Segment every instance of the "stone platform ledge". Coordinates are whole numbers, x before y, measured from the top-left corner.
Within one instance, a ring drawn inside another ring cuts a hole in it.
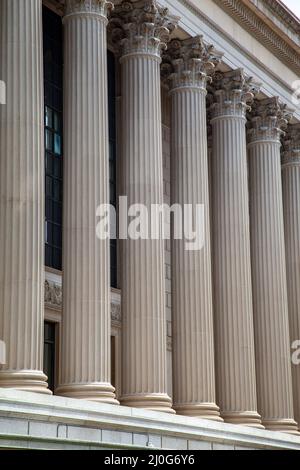
[[[289,449],[300,450],[300,438],[291,435],[205,420],[124,407],[83,401],[61,397],[41,395],[5,389],[0,389],[0,448],[61,449],[143,449],[147,448],[164,449],[189,450],[205,449],[209,450],[260,449]]]

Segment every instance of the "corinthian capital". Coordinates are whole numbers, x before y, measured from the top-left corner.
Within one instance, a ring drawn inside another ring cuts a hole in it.
[[[247,77],[243,69],[238,69],[233,71],[222,73],[216,73],[214,77],[213,85],[212,87],[214,91],[214,102],[210,108],[212,119],[224,116],[246,117],[246,111],[250,109],[250,105],[253,101],[255,94],[258,93],[260,86],[252,77]]]
[[[82,15],[83,14],[95,14],[106,19],[108,15],[109,11],[113,9],[113,4],[106,0],[65,0],[65,18],[71,15],[78,14]]]
[[[249,116],[250,120],[248,134],[250,144],[251,143],[259,141],[275,141],[279,143],[282,135],[284,135],[284,130],[292,116],[292,114],[285,105],[281,103],[278,97],[274,97],[261,100],[262,101],[256,101],[252,108],[252,112]]]
[[[120,4],[115,6],[115,10],[109,25],[109,31],[113,43],[116,44],[123,56],[130,54],[151,54],[161,59],[161,51],[165,49],[171,33],[177,25],[178,19],[170,15],[168,9],[159,7],[156,0],[142,0],[134,1],[123,0]]]
[[[198,36],[184,40],[173,39],[169,44],[166,52],[163,57],[163,62],[162,71],[165,78],[171,82],[171,89],[190,87],[206,89],[207,80],[211,80],[210,75],[214,72],[216,67],[221,60],[223,54],[215,50],[213,45],[205,45],[202,36]]]
[[[285,167],[285,165],[295,164],[300,165],[300,124],[289,125],[285,136],[283,140],[283,156],[282,163]]]

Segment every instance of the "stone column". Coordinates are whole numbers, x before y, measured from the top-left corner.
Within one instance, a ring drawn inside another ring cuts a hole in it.
[[[182,209],[187,204],[192,205],[193,230],[195,226],[197,205],[204,205],[204,246],[193,251],[188,251],[186,239],[172,239],[172,271],[173,358],[174,408],[180,414],[199,417],[207,419],[221,420],[216,402],[212,299],[211,260],[207,150],[206,104],[206,85],[208,78],[207,73],[215,70],[213,48],[204,46],[201,36],[183,41],[173,40],[168,48],[165,61],[170,60],[171,69],[170,82],[172,105],[172,144],[171,149],[172,161],[171,165],[172,179],[172,204],[179,204]]]
[[[134,204],[143,204],[151,215],[151,204],[163,204],[162,126],[161,119],[160,73],[161,53],[164,43],[168,38],[170,25],[167,16],[167,10],[158,7],[156,1],[123,2],[116,9],[111,25],[113,37],[121,35],[121,50],[123,143],[122,150],[122,194],[127,196],[128,207]],[[129,238],[121,243],[121,274],[123,334],[122,351],[122,403],[129,406],[171,412],[171,400],[167,394],[165,293],[164,282],[164,243],[161,233],[159,239],[142,239],[134,240]]]
[[[5,341],[7,348],[7,364],[1,367],[0,376],[0,387],[5,387],[44,393],[51,393],[47,388],[47,378],[43,373],[43,330],[44,308],[43,302],[44,264],[44,167],[43,100],[42,32],[41,0],[0,0],[0,77],[7,85],[7,105],[0,105],[0,282],[0,339]]]
[[[300,332],[300,124],[290,126],[284,141],[284,149],[282,165],[283,201],[284,207],[285,239],[287,274],[288,303],[289,307],[290,343],[299,350]],[[293,399],[294,407],[294,415],[300,431],[300,365],[292,362]]]
[[[290,125],[284,141],[284,148],[282,166],[283,199],[284,211],[285,233],[286,262],[287,268],[287,280],[289,315],[290,337],[290,342],[292,346],[295,342],[296,349],[299,349],[300,333],[300,124]],[[292,362],[293,401],[294,405],[294,415],[300,429],[300,365]]]
[[[109,259],[109,240],[99,240],[96,236],[96,208],[102,204],[109,204],[108,141],[107,52],[106,32],[109,3],[104,0],[87,0],[79,2],[75,0],[67,0],[64,21],[65,60],[64,65],[64,162],[63,277],[63,310],[61,384],[57,391],[59,395],[110,403],[116,403],[114,390],[110,382],[111,369],[110,350],[110,282]]]
[[[246,78],[242,69],[215,76],[215,102],[211,108],[211,116],[213,151],[212,155],[213,209],[213,290],[214,294],[217,385],[217,402],[221,409],[221,415],[226,422],[261,427],[261,421],[257,409],[253,321],[250,250],[249,212],[245,117],[248,102],[252,100],[253,84]]]
[[[249,134],[250,211],[251,223],[251,244],[255,337],[258,398],[258,408],[261,413],[264,425],[267,429],[285,432],[294,432],[298,430],[293,417],[293,408],[290,343],[289,332],[285,249],[282,192],[280,150],[281,146],[280,139],[283,125],[286,124],[284,107],[279,104],[277,97],[257,102],[254,107]]]

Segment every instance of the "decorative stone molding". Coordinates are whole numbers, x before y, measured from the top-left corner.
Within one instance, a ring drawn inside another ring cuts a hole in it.
[[[286,128],[288,123],[292,116],[292,112],[288,110],[286,105],[281,103],[278,97],[274,97],[261,100],[262,101],[256,101],[253,106],[251,115],[248,116],[250,120],[249,125],[248,136],[250,144],[259,141],[274,141],[280,143],[280,139],[284,132],[283,128]]]
[[[115,322],[121,323],[122,320],[121,315],[121,305],[118,303],[111,302],[111,320]]]
[[[282,164],[283,166],[290,165],[300,165],[300,123],[294,125],[290,125],[287,130],[287,132],[283,140],[283,153]]]
[[[300,26],[299,21],[295,16],[291,14],[283,4],[278,2],[278,0],[263,0],[263,3],[267,5],[267,7],[271,10],[273,14],[275,13],[286,25],[286,26],[290,28],[299,35],[300,33]],[[255,0],[251,0],[253,4]]]
[[[240,0],[214,0],[217,5],[218,5],[236,21],[259,40],[277,57],[290,67],[297,73],[300,73],[300,57],[296,50],[288,44],[282,35],[279,35],[256,14]],[[276,3],[272,0],[272,4]]]
[[[44,298],[45,304],[48,307],[57,309],[61,309],[62,307],[62,288],[59,284],[54,283],[47,280],[45,282],[44,294]]]
[[[45,281],[44,296],[45,307],[50,308],[57,310],[62,310],[62,286],[54,282],[47,280]],[[111,320],[115,322],[121,323],[122,320],[121,315],[121,304],[112,300],[111,305]]]
[[[126,0],[123,0],[120,4],[115,6],[115,11],[110,22],[108,31],[111,37],[112,43],[116,45],[121,55],[125,56],[129,54],[150,54],[155,56],[160,59],[162,50],[166,49],[170,34],[176,27],[178,19],[170,15],[168,9],[159,7],[156,0],[139,0],[135,2]]]
[[[210,76],[214,72],[223,55],[221,52],[215,50],[213,45],[204,45],[203,36],[196,36],[196,37],[183,40],[174,39],[169,44],[166,52],[163,57],[162,75],[170,81],[172,90],[184,87],[193,87],[206,90],[206,83],[212,80]]]
[[[243,69],[238,69],[233,71],[222,73],[219,72],[215,74],[213,83],[214,93],[214,102],[210,108],[212,120],[224,116],[229,117],[227,116],[241,117],[245,119],[246,111],[251,109],[250,105],[253,101],[255,95],[258,93],[260,86],[252,77],[247,77]]]
[[[107,18],[108,14],[113,8],[113,3],[109,2],[106,0],[65,0],[65,16],[76,14],[95,14],[101,17]]]

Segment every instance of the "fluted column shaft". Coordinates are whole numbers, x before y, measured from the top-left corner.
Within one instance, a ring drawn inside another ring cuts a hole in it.
[[[283,199],[284,208],[285,238],[287,274],[288,301],[289,311],[290,339],[291,344],[294,348],[299,349],[300,331],[300,124],[290,127],[285,139],[282,167]],[[294,415],[300,431],[300,365],[292,361],[293,400],[294,406]]]
[[[79,3],[73,0],[68,0],[66,6],[66,12],[64,19],[65,62],[64,67],[64,191],[63,244],[63,307],[61,384],[57,391],[58,394],[78,398],[115,403],[114,390],[110,383],[110,284],[109,261],[109,240],[99,240],[96,236],[96,209],[101,204],[109,204],[108,140],[107,53],[106,28],[107,24],[107,2],[90,0]]]
[[[43,101],[42,42],[42,21],[41,12],[42,2],[38,0],[19,1],[15,0],[0,0],[0,78],[6,82],[7,91],[6,104],[0,106],[0,281],[0,338],[5,341],[7,348],[7,364],[0,369],[0,386],[47,393],[47,378],[43,373],[43,323],[44,313],[43,300],[44,258],[44,166]]]
[[[276,99],[266,100],[254,107],[252,125],[249,135],[250,142],[248,147],[249,153],[251,233],[251,246],[254,310],[258,404],[264,424],[267,429],[292,432],[296,431],[296,424],[293,419],[293,409],[288,311],[283,212],[280,153],[280,130],[283,112]]]
[[[194,224],[197,216],[197,206],[203,205],[204,211],[204,246],[188,252],[186,239],[172,239],[172,277],[173,287],[172,291],[173,351],[173,359],[174,407],[177,413],[209,419],[221,420],[216,402],[214,352],[212,297],[210,232],[209,211],[209,200],[207,154],[206,104],[206,85],[207,77],[205,70],[208,61],[207,50],[200,37],[191,40],[171,42],[168,53],[173,56],[173,72],[171,78],[172,120],[172,142],[171,146],[172,162],[172,204],[179,204],[183,209],[186,204],[191,205]]]
[[[217,89],[215,97],[215,103],[212,107],[212,140],[213,146],[212,159],[213,203],[213,265],[216,350],[217,390],[217,401],[221,409],[221,415],[226,422],[260,427],[260,417],[257,412],[254,345],[253,316],[250,253],[250,240],[247,173],[245,116],[248,100],[252,99],[251,86],[246,80],[242,71],[238,70],[224,75],[216,83]]]
[[[160,81],[161,43],[158,21],[164,21],[164,15],[154,2],[153,10],[147,17],[147,2],[138,2],[137,6],[133,5],[131,12],[116,8],[117,13],[123,20],[125,38],[122,43],[121,54],[122,92],[122,133],[123,137],[122,158],[122,194],[127,196],[128,207],[137,204],[143,204],[151,215],[151,204],[163,205],[163,176]],[[147,239],[132,240],[129,235],[128,240],[123,240],[121,246],[121,268],[122,314],[123,323],[122,328],[122,404],[129,406],[171,412],[171,401],[167,394],[166,353],[166,333],[164,273],[164,242],[161,234],[157,240],[151,238],[149,233]]]

